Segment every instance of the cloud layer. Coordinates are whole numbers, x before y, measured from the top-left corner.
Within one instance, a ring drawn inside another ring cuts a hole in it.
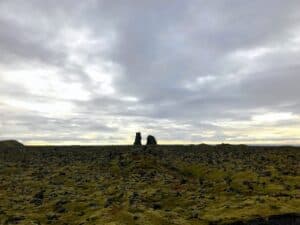
[[[122,4],[115,1],[88,0],[75,3],[71,0],[49,1],[27,0],[1,0],[0,8],[0,139],[17,139],[29,144],[130,144],[136,131],[155,135],[161,143],[218,143],[222,142],[258,144],[300,144],[300,74],[300,2],[296,0],[285,2],[278,0],[231,1],[223,0],[215,2],[199,1],[126,1]]]

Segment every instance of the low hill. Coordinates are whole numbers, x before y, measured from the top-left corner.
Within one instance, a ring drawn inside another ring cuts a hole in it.
[[[5,141],[0,141],[0,150],[20,150],[24,149],[24,145],[21,143],[15,140],[3,140]]]

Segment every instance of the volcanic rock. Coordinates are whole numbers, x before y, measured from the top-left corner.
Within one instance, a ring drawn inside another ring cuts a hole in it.
[[[138,132],[137,131],[134,143],[135,146],[140,146],[143,144],[141,142],[142,138],[141,134],[142,133]]]
[[[147,137],[147,145],[157,145],[157,142],[154,136],[150,135]]]

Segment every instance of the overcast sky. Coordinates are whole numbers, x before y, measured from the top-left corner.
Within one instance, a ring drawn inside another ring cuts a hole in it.
[[[127,0],[123,1],[105,0],[86,0],[82,1],[66,0],[0,0],[0,139],[17,139],[27,144],[131,144],[136,131],[141,131],[144,139],[148,133],[157,137],[159,143],[203,143],[294,144],[300,144],[300,0],[225,0],[211,1]]]

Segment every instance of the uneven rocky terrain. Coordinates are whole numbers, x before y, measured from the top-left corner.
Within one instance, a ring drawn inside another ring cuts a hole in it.
[[[149,147],[135,146],[106,146],[82,147],[78,146],[62,147],[43,147],[4,145],[0,145],[0,224],[48,224],[67,225],[118,224],[178,224],[203,225],[226,224],[257,224],[294,225],[299,224],[300,205],[300,148],[288,147],[258,147],[222,145],[213,146],[203,145],[179,146],[153,146]]]

